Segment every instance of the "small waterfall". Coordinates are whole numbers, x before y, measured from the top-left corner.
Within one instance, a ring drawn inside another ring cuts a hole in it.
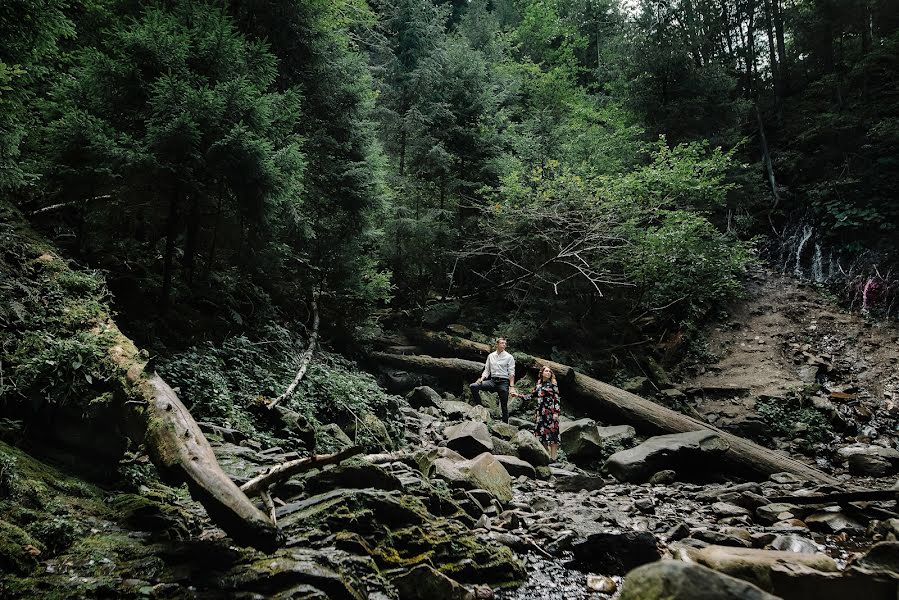
[[[815,245],[812,267],[812,274],[813,278],[816,283],[822,283],[825,279],[823,271],[823,263],[822,250],[820,244],[816,242]]]
[[[802,277],[801,262],[801,258],[802,252],[806,244],[811,237],[814,230],[812,226],[806,224],[803,228],[803,232],[802,237],[798,244],[795,256],[795,261],[794,274],[799,277]]]

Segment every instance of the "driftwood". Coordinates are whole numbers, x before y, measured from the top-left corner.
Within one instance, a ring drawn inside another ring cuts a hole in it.
[[[318,337],[320,321],[317,298],[317,294],[312,301],[313,323],[312,330],[307,347],[302,355],[299,368],[296,376],[285,392],[270,402],[267,406],[270,410],[278,404],[293,394],[293,393],[305,374],[307,369],[316,345]]]
[[[356,446],[343,449],[336,453],[324,455],[318,455],[290,461],[271,467],[261,474],[243,484],[239,489],[249,497],[265,492],[272,486],[287,480],[295,474],[331,464],[338,463],[348,458],[363,453],[363,448]]]
[[[724,456],[742,471],[766,477],[779,472],[789,472],[805,480],[837,485],[839,481],[823,472],[799,461],[778,453],[701,421],[577,372],[570,366],[522,353],[514,353],[519,367],[532,368],[547,364],[555,371],[564,394],[574,403],[589,414],[613,423],[627,423],[647,434],[681,433],[707,429],[715,432],[728,442],[730,449]],[[473,365],[481,363],[460,359],[388,355],[373,353],[375,359],[413,370],[417,369],[436,374],[447,374],[456,368],[458,374],[472,374]],[[409,334],[433,350],[450,353],[461,350],[469,357],[474,350],[488,352],[492,349],[487,345],[445,334],[418,330]]]

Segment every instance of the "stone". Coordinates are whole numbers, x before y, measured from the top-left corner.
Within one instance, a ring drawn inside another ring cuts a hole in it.
[[[628,392],[633,393],[638,395],[643,394],[649,391],[651,387],[650,380],[646,377],[634,377],[627,380],[620,385],[620,388]]]
[[[681,540],[689,536],[690,534],[690,527],[685,523],[681,522],[670,528],[665,534],[665,539],[669,542],[673,542]]]
[[[726,502],[716,502],[712,504],[712,509],[715,514],[720,517],[728,517],[749,515],[750,511],[745,508]]]
[[[522,419],[514,416],[509,416],[509,424],[520,429],[524,429],[533,430],[535,426],[534,422]]]
[[[506,455],[494,455],[494,458],[501,464],[512,477],[523,476],[531,478],[536,478],[536,472],[534,467],[529,463],[514,456]]]
[[[427,407],[440,408],[440,403],[443,401],[440,395],[435,390],[428,386],[418,386],[406,395],[406,399],[412,407],[419,409]]]
[[[312,495],[339,488],[372,488],[391,491],[403,491],[403,486],[399,478],[378,465],[361,461],[352,461],[333,466],[320,471],[307,474],[303,479],[305,494]]]
[[[438,407],[449,420],[455,420],[466,419],[470,413],[472,406],[464,402],[457,400],[441,400]]]
[[[658,560],[660,555],[655,536],[645,531],[625,531],[620,533],[596,532],[574,541],[571,546],[573,558],[568,565],[574,567],[585,567],[590,570],[613,574],[623,574],[629,570],[641,565]]]
[[[479,421],[483,423],[487,423],[491,420],[491,416],[489,410],[485,406],[481,405],[475,405],[470,408],[469,413],[469,418],[475,421]]]
[[[838,533],[845,530],[864,530],[865,528],[861,523],[850,517],[838,510],[824,510],[812,514],[805,517],[804,522],[811,530],[822,533]]]
[[[508,441],[513,440],[518,432],[518,428],[511,424],[500,421],[493,421],[489,426],[492,433],[501,438]]]
[[[847,462],[850,473],[862,476],[881,477],[891,475],[899,471],[899,452],[893,448],[874,445],[856,444],[838,449],[837,455]]]
[[[392,583],[397,590],[401,598],[411,600],[475,600],[475,595],[459,583],[443,574],[426,564],[421,564],[393,579]]]
[[[727,442],[712,431],[704,430],[694,432],[671,434],[653,437],[633,448],[616,452],[605,463],[606,469],[621,482],[645,482],[656,472],[667,469],[674,469],[681,474],[693,472],[706,472],[705,466],[709,460],[716,460],[730,448]]]
[[[495,436],[491,436],[493,443],[493,449],[492,453],[495,455],[504,455],[518,457],[518,450],[516,446],[510,442],[504,439]]]
[[[602,477],[575,473],[569,473],[562,475],[556,472],[552,472],[556,479],[553,484],[556,490],[563,491],[594,491],[605,487],[606,482]]]
[[[274,410],[276,420],[276,427],[286,434],[292,439],[300,440],[305,448],[310,449],[315,449],[315,430],[312,424],[306,417],[295,411],[291,410],[279,405],[275,405]]]
[[[374,414],[369,412],[363,414],[359,420],[359,424],[357,430],[350,433],[355,433],[357,441],[365,435],[370,436],[374,439],[374,445],[382,451],[390,451],[395,449],[395,445],[390,437],[385,424]]]
[[[616,581],[610,577],[601,575],[587,575],[586,584],[587,588],[594,592],[605,594],[612,594],[616,592],[618,585]]]
[[[782,551],[718,546],[709,546],[705,548],[689,551],[689,557],[696,562],[715,570],[750,582],[764,590],[775,592],[775,576],[772,570],[775,566],[787,565],[799,568],[805,568],[821,572],[838,572],[838,566],[832,558],[822,553],[808,554]]]
[[[865,570],[865,572],[873,574],[890,574],[895,577],[899,578],[899,542],[893,541],[886,541],[874,544],[856,563],[855,566]]]
[[[579,462],[586,462],[603,456],[604,450],[602,442],[598,434],[598,429],[594,421],[590,419],[579,419],[571,421],[564,421],[560,423],[560,434],[561,448],[572,461]]]
[[[518,456],[536,467],[541,466],[548,466],[551,461],[550,457],[547,451],[533,433],[525,430],[520,430],[515,436],[514,443],[518,450]]]
[[[791,473],[785,472],[781,472],[779,473],[775,473],[769,476],[769,479],[774,482],[780,484],[786,484],[801,483],[801,480],[795,475]]]
[[[789,534],[777,535],[771,542],[767,544],[766,549],[807,554],[814,554],[819,551],[816,544],[811,540],[800,536]]]
[[[485,424],[479,421],[466,421],[460,424],[446,427],[443,432],[447,439],[447,447],[459,453],[466,458],[473,458],[484,452],[492,452],[494,448],[492,439]]]
[[[329,423],[319,427],[318,434],[323,441],[326,440],[332,443],[332,445],[341,448],[352,446],[353,442],[341,428],[336,423]]]
[[[389,393],[404,394],[417,386],[421,385],[422,376],[410,372],[394,369],[383,369],[380,381]]]
[[[501,502],[508,502],[511,498],[511,477],[500,462],[491,454],[486,452],[472,459],[467,460],[460,454],[448,448],[440,447],[417,455],[416,460],[422,473],[428,478],[437,477],[446,480],[451,486],[466,489],[480,488],[489,492]]]
[[[723,532],[706,529],[702,529],[692,532],[691,537],[713,545],[721,546],[751,548],[751,542],[741,537],[736,536]]]
[[[673,483],[676,479],[676,472],[673,470],[667,469],[654,473],[649,479],[649,483],[655,485],[667,485]]]
[[[440,302],[426,307],[422,314],[422,325],[426,328],[431,330],[438,331],[457,321],[461,310],[461,305],[457,302]]]
[[[755,514],[760,521],[767,524],[771,524],[781,520],[784,520],[780,517],[785,513],[792,514],[795,516],[801,514],[802,510],[798,505],[786,503],[774,503],[761,506],[756,509]]]
[[[629,572],[626,577],[618,600],[781,600],[776,597],[751,584],[700,565],[673,560],[663,560],[642,566]]]

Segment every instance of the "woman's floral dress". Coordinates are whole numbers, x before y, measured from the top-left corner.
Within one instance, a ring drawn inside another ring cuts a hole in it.
[[[558,386],[552,382],[538,383],[538,384],[530,396],[537,399],[536,422],[536,435],[543,445],[556,444],[560,443],[559,420],[560,410],[561,410]]]

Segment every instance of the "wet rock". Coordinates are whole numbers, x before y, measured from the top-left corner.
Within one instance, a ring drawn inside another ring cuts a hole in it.
[[[775,473],[769,476],[769,479],[773,482],[780,484],[790,484],[801,483],[801,480],[795,475],[791,473],[785,472]]]
[[[511,477],[501,463],[492,455],[486,452],[470,460],[460,460],[453,457],[440,457],[433,461],[434,475],[447,480],[452,484],[470,488],[480,488],[488,491],[502,502],[508,502],[512,498],[511,485]]]
[[[466,421],[460,424],[444,428],[444,434],[447,439],[447,447],[459,453],[466,458],[473,458],[485,452],[493,452],[493,442],[485,424],[479,421]]]
[[[603,478],[598,476],[573,473],[562,475],[554,472],[553,474],[556,478],[554,485],[555,489],[559,491],[594,491],[602,488],[607,484]]]
[[[575,541],[571,546],[573,558],[569,565],[586,567],[594,571],[615,574],[623,574],[629,570],[641,565],[658,560],[660,556],[655,536],[648,532],[627,531],[620,533],[597,532]]]
[[[381,466],[361,461],[354,461],[345,463],[314,473],[310,473],[303,479],[305,493],[312,495],[339,488],[372,488],[391,491],[399,491],[404,488],[398,476],[388,472]]]
[[[547,451],[531,431],[521,430],[515,436],[514,443],[518,451],[518,456],[536,467],[541,466],[548,466],[551,461],[550,457]]]
[[[856,567],[863,569],[868,573],[875,574],[889,574],[895,577],[899,578],[899,542],[893,541],[887,541],[885,542],[880,542],[871,547],[866,554],[859,559],[855,564]]]
[[[419,409],[427,407],[440,408],[442,400],[441,396],[433,388],[426,386],[418,386],[406,395],[406,399],[412,407]]]
[[[664,537],[668,542],[672,542],[682,540],[690,535],[690,527],[685,523],[681,522],[672,527],[665,533]]]
[[[643,482],[648,480],[651,475],[661,470],[674,469],[681,473],[697,470],[697,465],[706,465],[708,460],[715,460],[728,450],[729,446],[725,440],[712,431],[702,431],[665,435],[653,437],[633,448],[615,453],[606,461],[605,466],[611,474],[621,481],[634,482]],[[698,471],[705,471],[704,467],[699,467]]]
[[[523,476],[531,478],[536,478],[536,473],[535,468],[528,462],[514,456],[504,455],[494,455],[494,457],[506,470],[512,477]]]
[[[751,584],[700,565],[671,560],[656,562],[642,566],[628,573],[621,591],[620,600],[781,600],[776,597]]]
[[[703,529],[692,532],[691,537],[697,539],[712,545],[747,548],[751,547],[751,542],[747,539],[726,533],[707,529]]]
[[[459,583],[443,574],[426,564],[421,564],[393,579],[392,583],[397,590],[401,598],[411,600],[474,600],[475,595]]]
[[[560,435],[561,447],[569,458],[576,462],[581,461],[587,461],[601,457],[603,453],[603,445],[598,433],[596,423],[590,419],[579,419],[571,421],[564,421],[560,423]]]

